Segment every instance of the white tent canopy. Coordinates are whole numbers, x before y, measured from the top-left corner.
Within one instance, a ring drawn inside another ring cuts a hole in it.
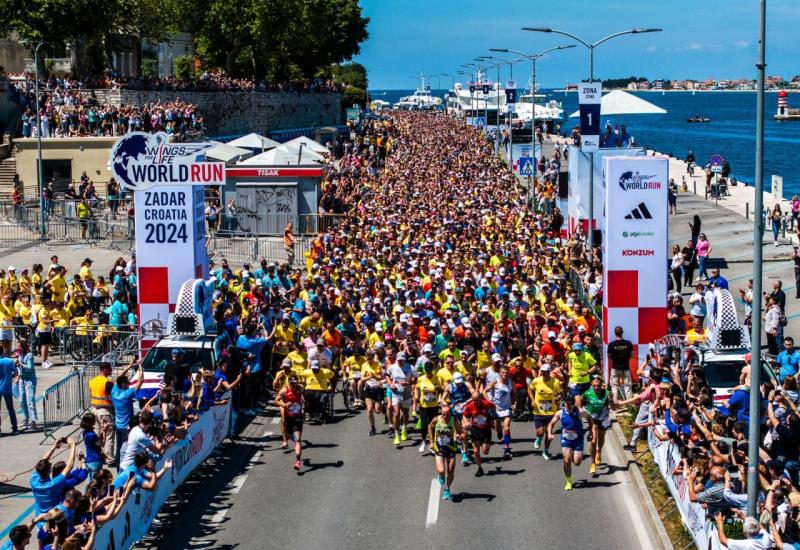
[[[213,160],[222,161],[227,163],[234,162],[246,159],[253,155],[253,151],[249,149],[232,146],[229,144],[220,143],[205,152],[206,159]]]
[[[298,147],[302,144],[304,149],[310,149],[315,152],[321,154],[326,154],[330,151],[323,145],[305,136],[301,136],[290,141],[285,143],[284,145],[288,145]]]
[[[666,114],[666,110],[659,107],[641,98],[621,90],[614,90],[601,97],[601,115],[628,115],[651,114]],[[572,118],[579,116],[579,111],[576,111],[569,116]]]
[[[255,149],[263,151],[275,148],[281,144],[269,138],[268,138],[255,133],[251,133],[231,141],[227,144],[237,147],[241,147],[251,149]]]
[[[238,163],[240,165],[263,165],[268,166],[291,165],[300,165],[319,164],[324,160],[322,156],[304,147],[301,153],[299,147],[291,147],[288,143],[271,150],[254,156]]]

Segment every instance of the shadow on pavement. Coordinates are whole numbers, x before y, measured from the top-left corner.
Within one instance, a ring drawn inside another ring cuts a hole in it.
[[[487,470],[485,476],[505,475],[517,475],[526,471],[526,469],[510,470],[505,470],[498,466],[493,470]]]
[[[303,460],[303,464],[306,469],[297,472],[297,475],[302,476],[313,472],[319,470],[330,468],[341,468],[345,463],[341,460],[335,461],[337,462],[323,463],[312,462],[308,459]]]
[[[461,502],[465,500],[485,500],[488,502],[490,502],[496,498],[497,495],[491,494],[461,492],[456,494],[452,495],[452,501],[456,503]]]

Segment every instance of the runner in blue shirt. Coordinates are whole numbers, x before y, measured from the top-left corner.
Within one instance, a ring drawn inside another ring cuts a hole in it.
[[[121,447],[127,440],[133,415],[133,404],[136,400],[135,396],[142,386],[144,381],[144,369],[139,369],[136,385],[130,388],[130,382],[126,374],[128,370],[136,364],[134,361],[124,372],[117,377],[116,383],[111,391],[111,398],[114,409],[114,428],[116,432],[115,464],[119,465]]]
[[[776,360],[780,367],[779,376],[779,380],[781,384],[789,377],[797,374],[800,363],[800,351],[793,348],[793,338],[788,336],[784,338],[784,349],[777,356]]]

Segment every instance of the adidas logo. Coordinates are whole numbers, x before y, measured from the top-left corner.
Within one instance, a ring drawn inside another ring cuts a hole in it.
[[[642,202],[625,217],[625,219],[638,219],[636,220],[645,219],[654,219],[645,204]]]

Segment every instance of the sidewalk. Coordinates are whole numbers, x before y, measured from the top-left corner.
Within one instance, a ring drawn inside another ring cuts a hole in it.
[[[37,460],[42,457],[53,443],[53,438],[43,442],[44,436],[41,430],[31,433],[26,432],[14,437],[9,436],[11,428],[7,411],[3,405],[0,409],[0,428],[3,436],[0,440],[0,535],[8,525],[31,507],[34,502],[29,487],[30,473],[25,471],[33,468]],[[122,255],[119,251],[90,247],[83,245],[37,246],[3,255],[1,268],[5,269],[10,265],[15,265],[18,274],[26,266],[29,270],[33,263],[40,263],[47,269],[52,255],[58,255],[60,264],[68,267],[68,277],[77,272],[83,259],[89,257],[94,261],[93,272],[95,276],[102,275],[106,277],[115,260]],[[37,357],[37,411],[41,422],[42,414],[40,397],[46,389],[69,374],[69,367],[62,362],[59,354],[55,353],[51,357],[53,368],[46,370],[40,368],[41,359]],[[68,451],[66,446],[54,456],[54,461],[66,460]],[[63,437],[76,428],[63,428],[55,437]],[[19,403],[15,403],[18,423],[23,422],[19,411]],[[10,481],[6,481],[9,477],[25,472]],[[79,449],[84,449],[81,443]]]

